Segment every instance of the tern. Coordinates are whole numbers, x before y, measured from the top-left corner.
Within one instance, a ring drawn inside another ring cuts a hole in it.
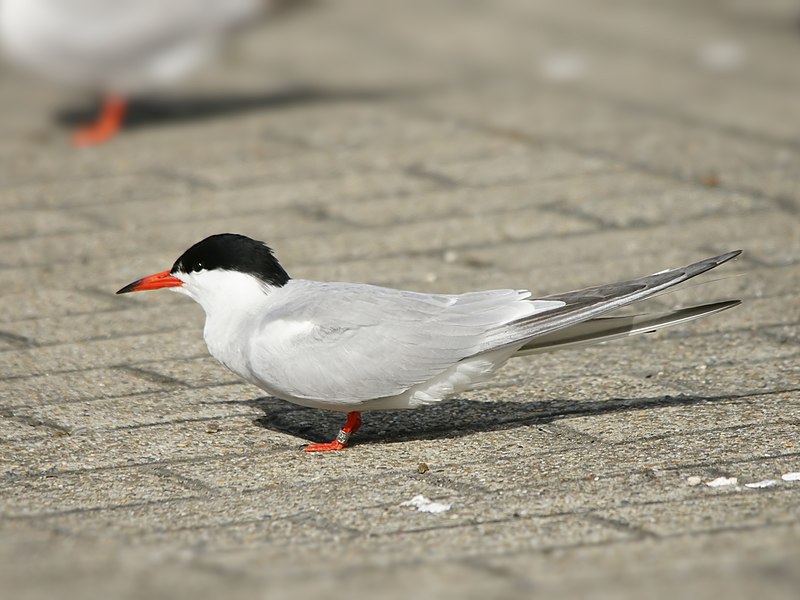
[[[273,396],[303,406],[347,413],[346,422],[333,442],[307,445],[306,452],[342,450],[361,425],[361,411],[407,409],[437,403],[487,380],[510,358],[656,331],[739,305],[739,300],[722,301],[655,314],[607,316],[612,311],[644,299],[731,260],[742,252],[736,250],[683,267],[631,280],[536,298],[523,289],[500,289],[449,295],[413,292],[359,283],[323,282],[290,278],[266,244],[238,234],[226,233],[209,236],[186,250],[168,270],[145,277],[120,289],[117,294],[166,288],[185,294],[201,305],[205,312],[204,338],[211,355],[232,371]]]
[[[51,80],[104,94],[104,103],[97,121],[76,131],[72,140],[77,145],[97,144],[112,137],[122,125],[127,109],[129,96],[166,85],[194,70],[212,57],[223,39],[232,31],[285,4],[279,0],[1,0],[0,5],[0,40],[11,58]]]

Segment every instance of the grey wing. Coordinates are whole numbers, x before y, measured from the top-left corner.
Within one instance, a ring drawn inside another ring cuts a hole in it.
[[[540,299],[560,301],[564,303],[560,308],[533,315],[500,328],[487,338],[480,351],[484,352],[508,344],[516,343],[521,339],[526,340],[526,344],[533,339],[589,320],[652,296],[664,290],[716,267],[732,259],[742,253],[738,250],[703,260],[681,268],[671,269],[636,279],[547,296]]]
[[[560,306],[561,302],[530,302],[526,291],[498,290],[453,296],[420,294],[362,285],[344,284],[319,284],[304,282],[289,302],[285,316],[294,324],[307,323],[310,330],[286,339],[286,343],[276,343],[276,330],[270,326],[262,332],[263,338],[254,340],[254,360],[269,365],[272,390],[276,393],[318,402],[351,403],[399,395],[416,385],[430,380],[461,360],[475,353],[485,333],[502,324]],[[279,315],[272,314],[272,323],[283,321]]]

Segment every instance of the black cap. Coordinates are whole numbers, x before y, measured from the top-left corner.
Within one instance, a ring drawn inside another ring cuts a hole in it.
[[[183,253],[174,264],[170,272],[175,273],[179,272],[188,273],[195,271],[219,269],[246,273],[254,276],[271,285],[279,287],[287,283],[290,278],[274,256],[272,250],[264,243],[239,234],[225,233],[210,236],[195,244]]]

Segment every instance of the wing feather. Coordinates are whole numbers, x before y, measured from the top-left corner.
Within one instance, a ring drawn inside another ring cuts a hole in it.
[[[732,300],[685,308],[663,313],[602,317],[592,319],[561,329],[534,338],[520,348],[514,356],[521,356],[563,349],[574,348],[655,331],[729,309],[741,303],[737,300]]]
[[[516,290],[498,290],[459,295],[431,295],[358,284],[335,284],[292,280],[290,294],[284,294],[284,305],[270,309],[269,320],[258,327],[260,333],[252,338],[250,359],[261,365],[269,365],[271,382],[261,382],[262,386],[277,394],[314,402],[337,404],[359,402],[401,394],[414,386],[428,381],[478,350],[487,331],[503,323],[507,323],[562,306],[562,301],[528,302],[529,292]],[[287,336],[283,344],[270,323],[285,321],[313,323],[313,331],[304,335]],[[275,381],[286,382],[283,389],[275,389]]]
[[[684,267],[662,271],[648,276],[622,282],[591,287],[569,292],[547,296],[539,299],[560,301],[564,303],[562,307],[543,313],[539,313],[498,328],[487,336],[481,351],[488,351],[507,344],[515,344],[521,340],[531,340],[539,336],[583,322],[649,297],[718,266],[740,255],[742,250],[738,250],[700,261]]]

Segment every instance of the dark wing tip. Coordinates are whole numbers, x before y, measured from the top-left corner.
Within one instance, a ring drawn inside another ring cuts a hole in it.
[[[739,249],[725,253],[714,258],[720,264],[730,260],[737,257],[742,254],[743,250]]]
[[[714,306],[718,312],[719,311],[726,310],[742,304],[742,300],[738,299],[731,300],[725,300],[717,302],[712,305],[707,306]]]
[[[717,267],[724,263],[729,261],[739,256],[743,250],[736,250],[712,257],[711,257],[689,265],[683,268],[675,269],[671,271],[664,271],[663,274],[668,274],[671,272],[682,275],[679,280],[670,285],[672,285],[693,277]],[[654,275],[662,275],[662,273],[658,273]]]

